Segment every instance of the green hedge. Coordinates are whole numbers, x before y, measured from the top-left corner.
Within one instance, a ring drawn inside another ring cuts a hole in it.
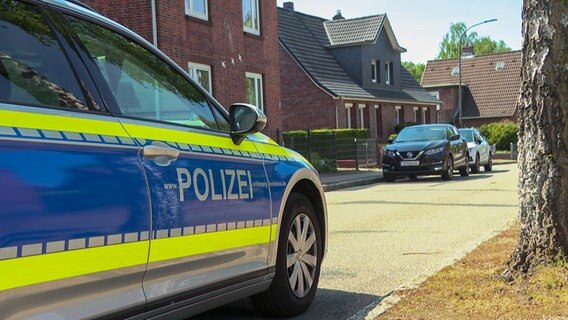
[[[518,128],[517,124],[510,121],[502,121],[504,122],[499,122],[482,125],[479,129],[482,134],[486,137],[490,144],[494,144],[497,150],[510,150],[510,143],[517,144],[517,140]]]

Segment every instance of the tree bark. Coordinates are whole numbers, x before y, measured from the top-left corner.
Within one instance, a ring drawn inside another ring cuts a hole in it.
[[[568,0],[523,0],[523,11],[522,80],[520,98],[518,103],[519,125],[519,215],[521,226],[519,242],[511,257],[504,274],[506,278],[511,279],[517,275],[530,273],[537,266],[548,263],[562,256],[568,258],[568,72]]]

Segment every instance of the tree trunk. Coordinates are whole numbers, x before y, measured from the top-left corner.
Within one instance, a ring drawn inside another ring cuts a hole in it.
[[[562,256],[568,257],[568,69],[568,0],[524,0],[523,13],[522,83],[520,99],[518,104],[519,120],[519,214],[521,225],[519,242],[504,273],[505,278],[511,279],[516,275],[530,273],[536,266],[548,263]]]

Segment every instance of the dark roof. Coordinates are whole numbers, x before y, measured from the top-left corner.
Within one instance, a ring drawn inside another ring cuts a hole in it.
[[[377,15],[352,19],[345,19],[329,21],[324,21],[324,26],[332,46],[349,45],[376,41],[377,36],[386,15],[382,14],[383,15]]]
[[[325,19],[278,7],[278,25],[280,42],[312,79],[316,83],[324,90],[335,97],[375,100],[390,100],[410,103],[414,102],[433,103],[439,102],[421,87],[403,67],[402,76],[402,90],[377,89],[366,89],[357,84],[345,71],[341,65],[327,49],[331,44],[323,22],[330,22]],[[385,25],[386,15],[380,15],[382,21],[380,25]]]
[[[495,117],[509,117],[514,115],[521,84],[521,51],[511,51],[513,52],[491,54],[462,59],[462,84],[465,88],[462,105],[464,118]],[[459,81],[458,75],[452,75],[452,69],[458,66],[458,59],[450,59],[448,60],[436,60],[428,61],[421,82],[422,86],[427,87],[457,86]],[[499,71],[497,67],[502,67]]]

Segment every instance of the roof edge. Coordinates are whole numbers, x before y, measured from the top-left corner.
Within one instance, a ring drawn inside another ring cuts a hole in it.
[[[304,66],[283,41],[278,36],[278,41],[280,44],[284,49],[296,63],[300,68],[316,86],[329,95],[333,98],[338,98],[339,96],[337,95],[331,90],[326,87],[318,81],[311,74]]]

